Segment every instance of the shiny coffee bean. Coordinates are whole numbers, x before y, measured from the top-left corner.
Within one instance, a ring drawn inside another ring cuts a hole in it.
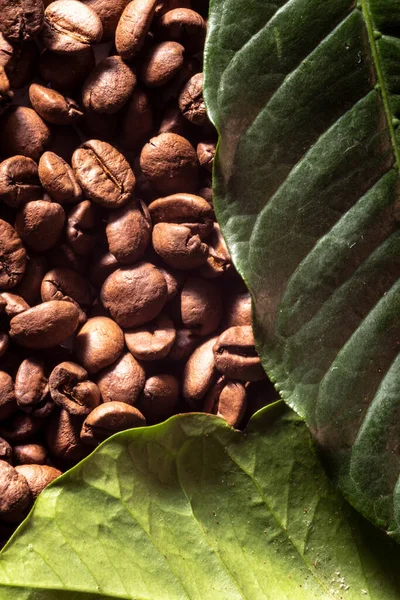
[[[128,151],[139,150],[150,137],[154,127],[154,119],[152,107],[148,96],[141,88],[136,87],[130,99],[129,99],[122,112],[122,120],[120,130],[119,142],[122,147]]]
[[[65,221],[65,212],[61,205],[55,202],[49,202],[46,200],[36,200],[27,203],[20,209],[16,217],[15,226],[16,230],[24,242],[30,249],[41,252],[48,250],[56,244],[62,232]]]
[[[139,360],[149,361],[159,360],[165,358],[168,354],[175,340],[176,334],[175,328],[172,320],[166,315],[161,314],[151,323],[136,329],[125,331],[125,342],[132,355]]]
[[[66,234],[68,243],[76,254],[81,256],[85,256],[91,253],[95,246],[97,237],[96,232],[98,225],[98,215],[96,207],[92,202],[85,200],[75,206],[69,213]]]
[[[32,500],[31,494],[27,480],[22,474],[18,473],[16,469],[4,461],[0,461],[0,520],[10,522],[18,522],[23,519],[27,512]]]
[[[140,260],[143,256],[151,240],[151,220],[149,212],[146,205],[142,202],[133,201],[119,209],[110,213],[106,230],[107,239],[110,252],[114,255],[120,264],[130,264]]]
[[[235,427],[239,426],[246,410],[246,390],[243,384],[237,381],[228,381],[224,378],[220,378],[206,396],[203,408],[204,412],[217,415],[223,418],[230,426]]]
[[[203,73],[197,73],[189,79],[181,91],[178,100],[180,109],[184,117],[189,121],[195,125],[203,126],[207,124],[208,120],[207,113],[203,97]]]
[[[242,381],[255,381],[265,378],[265,374],[261,365],[261,361],[256,352],[254,342],[254,338],[251,326],[236,326],[228,329],[223,332],[216,341],[213,349],[215,364],[217,368],[225,377]]]
[[[44,361],[37,357],[32,356],[21,362],[15,378],[15,395],[18,406],[23,410],[27,412],[31,412],[45,404],[48,399],[49,390],[47,373]]]
[[[102,25],[99,17],[91,8],[76,0],[57,0],[46,7],[43,26],[41,33],[41,41],[46,48],[52,51],[60,53],[66,53],[77,52],[86,49],[89,45],[100,41],[103,33]]]
[[[103,28],[103,33],[102,42],[111,40],[114,36],[119,19],[123,11],[129,0],[114,0],[111,2],[108,0],[83,0],[85,4],[94,10],[101,20]]]
[[[100,391],[103,402],[109,402],[114,401],[125,402],[131,405],[135,404],[144,386],[145,380],[145,373],[144,369],[138,361],[128,352],[122,355],[115,363],[100,372],[97,378],[97,384]]]
[[[132,69],[122,61],[121,57],[117,56],[110,56],[99,62],[89,75],[84,84],[82,90],[82,98],[83,104],[86,109],[102,114],[102,113],[111,114],[118,112],[127,102],[135,89],[136,83],[136,76]]]
[[[0,12],[1,16],[0,25],[0,29],[4,36],[10,40],[20,42],[29,40],[35,37],[39,32],[43,24],[44,12],[44,8],[42,0],[24,0],[21,2],[16,2],[12,0],[0,0]]]
[[[190,226],[171,223],[166,223],[162,222],[154,225],[152,235],[152,242],[154,249],[167,265],[173,268],[181,270],[188,270],[200,267],[206,263],[208,256],[208,245],[202,240],[198,234],[193,234]]]
[[[138,407],[145,417],[148,424],[158,423],[173,415],[176,410],[179,398],[179,381],[175,376],[168,374],[159,374],[151,377],[147,379],[139,402]]]
[[[252,319],[251,316],[251,297],[248,291],[243,292],[238,292],[229,294],[226,299],[226,304],[224,324],[226,329],[235,326],[251,326]]]
[[[37,84],[31,84],[29,91],[30,102],[35,110],[43,119],[49,123],[59,125],[69,125],[75,123],[84,113],[76,101],[71,98],[64,96],[59,92],[50,88]]]
[[[56,90],[63,92],[73,90],[81,86],[84,81],[95,65],[95,60],[93,51],[90,46],[86,46],[85,48],[77,52],[62,55],[58,53],[46,50],[41,54],[39,62],[39,72],[42,79],[47,85]]]
[[[80,275],[75,270],[59,267],[51,270],[44,276],[41,287],[41,293],[42,301],[45,302],[52,300],[62,300],[72,302],[80,311],[80,322],[86,321],[86,317],[82,309],[88,308],[91,302],[91,292],[87,280]]]
[[[218,375],[214,362],[213,348],[218,338],[214,337],[199,346],[193,353],[188,360],[185,366],[183,376],[183,395],[187,400],[192,408],[199,408],[199,403],[216,380]]]
[[[0,152],[5,156],[22,155],[37,160],[49,144],[51,139],[51,132],[47,125],[33,109],[22,106],[16,106],[7,111],[1,118],[0,129]]]
[[[212,232],[213,226],[213,210],[209,203],[202,198],[192,194],[177,193],[163,198],[159,198],[150,204],[149,211],[154,224],[161,223],[174,223],[187,226],[194,233],[199,234],[202,239],[206,237]]]
[[[56,366],[51,373],[49,379],[49,387],[51,396],[53,400],[57,405],[66,410],[71,414],[77,416],[84,416],[90,413],[100,402],[100,392],[96,384],[88,379],[88,374],[86,370],[78,364],[71,362],[63,362]]]
[[[174,78],[183,66],[184,58],[184,47],[179,43],[171,41],[166,41],[152,47],[140,67],[140,77],[145,86],[152,88],[157,88],[164,85]]]
[[[184,46],[187,52],[191,54],[195,54],[203,49],[206,35],[206,23],[200,14],[188,8],[176,8],[163,14],[157,23],[156,32],[157,39],[164,40],[172,40],[178,42]]]
[[[12,449],[13,455],[14,464],[19,465],[25,465],[30,464],[41,465],[46,464],[47,459],[48,455],[45,447],[39,444],[29,443],[25,444],[17,445]]]
[[[106,317],[95,317],[88,320],[79,331],[74,342],[74,349],[80,364],[84,366],[89,373],[95,373],[115,362],[121,356],[124,346],[124,338],[123,333],[117,323]]]
[[[20,296],[16,294],[8,292],[1,292],[0,296],[6,303],[4,310],[6,315],[10,319],[19,314],[30,308],[24,299]]]
[[[93,410],[84,421],[81,432],[81,438],[84,443],[90,445],[96,445],[115,433],[131,428],[145,426],[146,420],[140,411],[134,407],[122,402],[106,402]]]
[[[47,151],[40,157],[38,172],[41,184],[46,191],[51,197],[55,201],[62,204],[74,204],[81,201],[82,191],[77,181],[73,171],[69,164],[59,156],[53,152]]]
[[[42,190],[38,175],[38,165],[31,159],[22,155],[17,155],[7,159],[0,163],[0,201],[2,201],[10,207],[17,208],[22,204],[31,200],[39,199],[42,194]]]
[[[117,51],[124,60],[131,60],[141,50],[150,27],[157,4],[157,0],[132,0],[125,8],[122,13],[116,29],[115,42]]]
[[[36,499],[39,494],[53,481],[63,473],[61,471],[53,467],[47,465],[31,464],[27,464],[25,465],[20,465],[15,468],[18,474],[23,476],[27,482],[33,499]]]
[[[218,327],[222,318],[223,308],[221,289],[218,283],[199,277],[192,276],[188,278],[183,287],[180,297],[180,307],[182,322],[185,327],[193,330],[200,335],[204,336],[209,335],[215,331]]]
[[[15,287],[21,280],[24,274],[26,266],[26,252],[21,239],[13,227],[6,222],[0,219],[0,289],[6,290]]]

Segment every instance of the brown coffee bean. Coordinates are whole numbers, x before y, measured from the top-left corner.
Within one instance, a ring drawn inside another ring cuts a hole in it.
[[[38,171],[40,182],[46,191],[51,197],[55,201],[59,203],[73,204],[81,201],[82,191],[77,181],[72,169],[68,163],[59,156],[53,152],[47,151],[40,158]]]
[[[37,113],[46,121],[52,124],[61,125],[65,125],[72,124],[78,120],[84,113],[76,101],[71,98],[64,96],[59,92],[50,88],[34,83],[29,87],[29,96],[31,104]]]
[[[221,417],[232,427],[238,427],[242,421],[246,408],[246,389],[242,383],[235,381],[228,381],[222,377],[218,381],[208,393],[205,399],[203,407],[204,412],[217,415]]]
[[[16,411],[17,407],[14,388],[14,384],[12,379],[10,375],[4,371],[0,371],[0,421],[3,421],[11,416]]]
[[[164,85],[174,78],[182,67],[184,60],[184,47],[179,43],[171,41],[165,41],[151,48],[140,67],[140,76],[142,81],[147,87],[154,88],[159,87]]]
[[[69,214],[66,235],[69,244],[76,254],[85,256],[91,253],[95,246],[96,242],[96,228],[98,225],[98,215],[96,207],[91,201],[84,200],[73,208]]]
[[[71,414],[77,416],[84,416],[90,413],[100,402],[100,391],[96,384],[88,379],[88,373],[84,368],[77,364],[72,362],[63,362],[56,366],[51,373],[49,379],[49,387],[51,396],[54,402],[62,408],[66,410]]]
[[[51,348],[61,343],[71,336],[77,328],[79,317],[79,311],[75,305],[69,302],[59,301],[45,302],[26,311],[14,317],[10,323],[10,337],[18,344],[27,348]]]
[[[89,274],[89,279],[92,284],[96,287],[100,288],[109,275],[115,271],[119,266],[117,261],[114,255],[109,252],[96,257],[93,261],[91,267]]]
[[[37,444],[25,444],[14,446],[13,451],[13,456],[15,465],[21,465],[34,464],[39,465],[46,464],[47,458],[47,451],[43,445]]]
[[[139,51],[142,47],[150,27],[157,4],[157,0],[132,0],[125,8],[120,18],[116,29],[115,42],[117,51],[123,59],[128,60],[132,59]]]
[[[215,344],[213,349],[215,364],[217,368],[225,377],[242,381],[254,381],[265,378],[265,374],[255,348],[253,332],[251,326],[236,326],[224,331],[219,337]]]
[[[0,219],[0,289],[5,290],[15,287],[21,280],[24,274],[26,266],[26,252],[21,240],[14,228],[5,221]]]
[[[185,192],[193,192],[197,184],[198,170],[196,153],[193,147],[188,140],[178,135],[171,133],[164,133],[151,139],[143,148],[140,157],[140,166],[144,174],[154,188],[158,191],[169,194]]]
[[[35,42],[23,42],[23,43],[7,40],[0,32],[0,64],[4,69],[9,80],[10,85],[13,90],[19,89],[26,86],[34,76],[39,51]]]
[[[91,8],[76,0],[57,0],[46,7],[43,26],[41,33],[41,41],[46,48],[55,52],[62,53],[67,53],[80,51],[88,47],[89,45],[100,41],[103,33],[102,25],[99,17]]]
[[[2,299],[6,301],[5,310],[4,308],[6,314],[10,319],[19,314],[30,308],[24,299],[20,296],[14,293],[2,292],[0,295]]]
[[[223,309],[221,289],[217,283],[203,278],[193,276],[188,278],[182,289],[180,300],[180,306],[182,322],[185,327],[193,330],[201,336],[205,336],[214,332],[219,326],[222,316]]]
[[[18,155],[7,159],[0,163],[0,200],[9,206],[17,208],[22,204],[28,201],[38,199],[42,196],[42,190],[38,175],[38,166],[33,160],[24,156]]]
[[[96,373],[114,362],[121,356],[124,346],[124,338],[123,333],[118,324],[106,317],[96,317],[88,320],[79,331],[75,339],[74,345],[74,349],[80,363],[86,368],[89,373]]]
[[[81,86],[89,73],[95,66],[95,60],[93,51],[91,47],[87,46],[78,52],[69,53],[64,55],[46,50],[41,54],[39,64],[39,72],[41,77],[51,88],[62,91],[66,91],[73,90]]]
[[[127,150],[137,150],[141,148],[151,135],[154,125],[153,113],[151,104],[148,95],[142,90],[136,87],[130,99],[123,109],[119,142],[122,147]]]
[[[183,395],[187,400],[192,408],[199,408],[199,403],[216,380],[218,375],[214,364],[213,347],[218,338],[214,337],[199,346],[193,353],[188,360],[185,366],[183,376]]]
[[[127,204],[120,209],[110,213],[106,229],[106,233],[110,252],[115,256],[120,264],[130,264],[137,261],[142,258],[151,240],[151,220],[149,212],[146,205],[140,201],[134,201]]]
[[[208,236],[213,230],[213,223],[214,217],[213,210],[209,203],[202,198],[192,194],[177,193],[166,197],[157,199],[149,205],[149,211],[154,224],[162,222],[180,224],[189,227],[192,233],[199,234],[202,239]]]
[[[251,304],[251,297],[249,292],[232,293],[227,296],[226,301],[225,316],[224,323],[226,329],[236,326],[251,326],[252,319],[251,314],[252,305]]]
[[[218,224],[214,223],[213,231],[207,239],[208,249],[208,254],[207,261],[199,270],[200,275],[207,278],[213,278],[221,276],[229,270],[232,265],[231,258],[224,239],[222,235]]]
[[[62,300],[72,302],[82,312],[81,308],[87,308],[91,303],[91,292],[87,280],[73,270],[59,267],[50,271],[44,276],[41,287],[41,296],[43,302],[54,300]],[[80,314],[80,322],[86,321],[86,314]]]
[[[172,40],[181,43],[190,54],[195,54],[202,51],[205,42],[206,32],[206,23],[200,14],[188,8],[176,8],[165,13],[157,22],[156,33],[158,39],[163,40]]]
[[[9,522],[18,522],[22,520],[26,514],[32,499],[29,487],[26,479],[23,475],[18,473],[15,468],[4,461],[0,461],[0,519]]]
[[[103,26],[103,35],[102,40],[103,42],[111,40],[114,36],[119,19],[123,11],[129,0],[115,0],[111,2],[108,0],[84,0],[84,3],[94,10],[100,18]]]
[[[145,417],[148,424],[158,423],[173,415],[176,410],[179,398],[179,381],[175,376],[168,374],[159,374],[151,377],[147,379],[139,402],[138,407]]]
[[[125,332],[125,341],[128,348],[135,358],[139,360],[151,361],[165,358],[168,354],[175,340],[176,334],[175,328],[171,319],[166,315],[161,314],[152,323],[133,330],[129,330]]]
[[[4,461],[10,464],[13,462],[14,455],[13,450],[11,446],[5,439],[1,438],[0,439],[0,461]]]
[[[152,241],[154,249],[167,265],[176,269],[187,270],[199,267],[206,263],[208,255],[208,245],[202,241],[198,234],[193,235],[189,226],[170,223],[159,223],[153,226]]]
[[[26,480],[33,498],[34,499],[53,481],[63,473],[61,471],[53,467],[47,465],[31,464],[24,465],[20,465],[15,468],[19,475],[22,475]]]
[[[179,328],[176,331],[176,335],[174,343],[171,348],[168,355],[168,360],[174,362],[187,361],[191,354],[193,353],[199,342],[199,336],[189,329]]]
[[[36,357],[30,357],[21,362],[15,378],[15,394],[17,403],[20,408],[26,412],[32,412],[37,408],[41,408],[47,403],[49,391],[48,382],[44,361]]]
[[[88,454],[87,449],[80,439],[80,432],[82,424],[82,418],[71,415],[67,411],[62,409],[61,411],[54,414],[48,422],[46,430],[46,443],[52,455],[60,459],[77,462],[83,459]]]
[[[202,126],[206,124],[208,121],[207,113],[203,97],[203,73],[197,73],[190,78],[181,91],[178,100],[180,109],[184,117],[193,124]]]
[[[21,281],[14,289],[14,291],[23,298],[31,306],[35,304],[40,297],[40,293],[41,283],[44,276],[48,269],[47,262],[44,256],[38,255],[39,256],[31,255],[27,260],[25,273]]]
[[[199,142],[197,146],[197,155],[200,166],[206,168],[211,173],[213,165],[216,149],[216,143],[211,141],[209,142]]]
[[[100,373],[97,379],[97,384],[100,390],[103,402],[117,401],[121,402],[125,402],[131,405],[135,404],[144,386],[145,380],[145,371],[138,361],[128,352],[120,357],[116,362]]]
[[[89,445],[96,445],[115,433],[131,428],[145,426],[146,420],[140,411],[134,407],[122,402],[106,402],[93,410],[84,421],[81,432],[81,438],[83,442]]]
[[[110,56],[99,62],[89,75],[84,84],[82,90],[82,98],[83,104],[87,110],[91,110],[98,113],[105,113],[112,114],[117,112],[126,104],[133,92],[136,85],[136,75],[129,66],[125,64],[119,56]]]
[[[91,140],[86,142],[74,152],[72,159],[72,165],[82,188],[90,199],[106,208],[117,208],[130,200],[133,195],[135,184],[135,176],[124,156],[108,143],[97,140]]]
[[[33,250],[43,252],[53,247],[57,242],[61,234],[65,220],[65,213],[61,205],[57,203],[49,202],[45,200],[38,200],[29,202],[22,207],[18,213],[16,218],[15,225],[16,230],[26,245]]]
[[[117,323],[125,328],[140,326],[154,319],[161,311],[167,299],[167,287],[165,279],[160,271],[152,263],[142,262],[133,266],[117,269],[106,279],[102,287],[100,296],[103,303]]]
[[[0,431],[0,435],[5,438],[10,442],[14,443],[25,442],[37,434],[43,425],[44,420],[33,415],[20,412],[17,412],[5,423],[1,425]]]
[[[36,161],[43,152],[50,141],[51,134],[49,128],[37,113],[30,108],[22,106],[16,106],[9,110],[2,116],[0,132],[0,151],[4,156],[23,155],[31,158]]]
[[[16,2],[12,0],[0,0],[0,12],[1,16],[0,27],[1,31],[6,38],[19,42],[28,40],[36,36],[39,32],[43,24],[44,8],[42,0],[24,0],[21,2]]]

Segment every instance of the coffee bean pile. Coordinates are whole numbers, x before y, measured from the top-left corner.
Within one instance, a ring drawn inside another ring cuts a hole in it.
[[[177,412],[202,411],[222,416],[232,426],[241,427],[255,410],[274,397],[273,387],[265,376],[255,350],[251,324],[251,299],[233,266],[213,212],[211,174],[217,136],[207,116],[203,98],[202,55],[206,33],[207,5],[200,0],[106,0],[57,0],[44,6],[41,0],[0,0],[0,352],[0,521],[6,533],[25,516],[36,495],[62,471],[84,458],[97,444],[119,430],[160,422]]]

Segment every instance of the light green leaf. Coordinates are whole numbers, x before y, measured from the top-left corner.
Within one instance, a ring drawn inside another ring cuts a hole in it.
[[[320,600],[333,599],[398,600],[400,592],[399,548],[350,509],[333,489],[311,447],[309,433],[302,421],[279,402],[257,413],[244,434],[230,428],[219,418],[201,414],[179,415],[160,425],[121,433],[107,441],[89,457],[55,482],[40,496],[31,514],[0,555],[0,596],[2,600],[97,600],[101,598],[139,600]]]
[[[285,400],[305,419],[330,465],[334,477],[349,500],[363,514],[400,540],[400,232],[399,139],[400,91],[400,0],[213,0],[206,57],[205,91],[209,112],[220,133],[214,185],[216,211],[237,268],[243,276],[253,296],[256,337],[263,364]]]

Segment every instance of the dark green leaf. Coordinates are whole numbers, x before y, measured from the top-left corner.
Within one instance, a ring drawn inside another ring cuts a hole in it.
[[[206,99],[211,117],[221,134],[215,170],[215,207],[235,263],[253,295],[256,338],[265,368],[286,401],[305,418],[328,461],[333,474],[348,499],[362,513],[400,540],[400,279],[400,189],[399,185],[400,47],[400,0],[248,0],[213,0],[206,57]]]

